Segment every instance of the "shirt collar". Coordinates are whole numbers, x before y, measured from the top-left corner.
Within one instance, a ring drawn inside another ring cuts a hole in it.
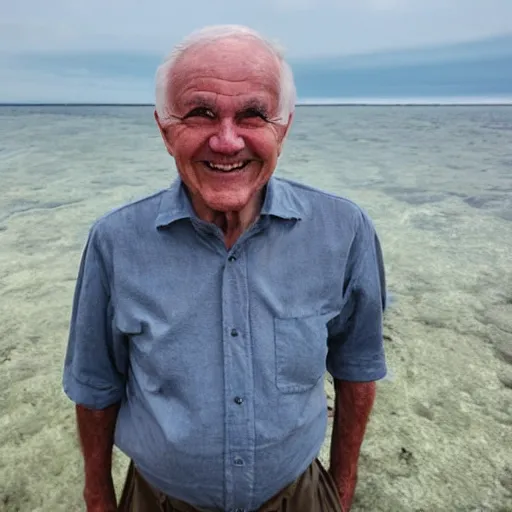
[[[285,181],[276,177],[272,177],[268,182],[265,197],[261,211],[262,216],[266,215],[288,220],[301,220],[304,213],[304,209],[295,194],[291,186]]]
[[[275,217],[287,220],[301,220],[303,214],[301,205],[286,182],[272,176],[266,187],[266,192],[260,215],[265,216]],[[163,193],[156,219],[156,227],[158,228],[167,226],[179,220],[197,218],[183,183],[178,176],[168,189]]]
[[[158,228],[167,226],[179,220],[196,217],[196,216],[181,179],[177,177],[168,189],[163,192],[156,220],[156,227]]]

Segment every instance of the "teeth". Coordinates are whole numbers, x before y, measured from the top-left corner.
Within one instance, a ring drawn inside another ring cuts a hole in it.
[[[241,162],[237,162],[232,164],[218,164],[211,162],[207,162],[208,167],[219,170],[224,171],[231,171],[237,169],[239,169],[245,166],[246,162],[242,161]]]

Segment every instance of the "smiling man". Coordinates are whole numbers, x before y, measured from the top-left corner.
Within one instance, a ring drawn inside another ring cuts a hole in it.
[[[198,41],[172,61],[173,67],[162,66],[158,78],[167,104],[155,116],[168,151],[175,159],[177,168],[190,196],[191,201],[198,218],[221,227],[228,249],[259,215],[263,189],[274,171],[291,120],[292,104],[279,111],[282,64],[268,47],[252,37],[237,36],[218,38],[212,42]]]
[[[380,245],[371,221],[359,207],[344,198],[272,176],[293,118],[295,95],[292,73],[278,49],[255,32],[243,27],[226,26],[203,29],[180,44],[158,71],[155,119],[168,152],[175,160],[179,176],[170,188],[114,211],[94,222],[83,254],[75,294],[64,374],[64,390],[75,403],[85,471],[84,496],[88,512],[129,511],[337,512],[350,509],[357,478],[358,456],[375,395],[375,381],[385,376],[386,368],[382,339],[382,315],[385,304],[385,279]],[[326,433],[327,413],[324,379],[326,370],[334,376],[336,394],[330,467],[326,470],[317,458]],[[132,459],[123,493],[118,506],[111,474],[111,457],[114,444]]]

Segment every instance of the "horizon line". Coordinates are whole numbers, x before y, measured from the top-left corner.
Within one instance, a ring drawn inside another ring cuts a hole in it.
[[[296,103],[295,107],[336,107],[359,106],[369,106],[374,107],[381,106],[385,107],[394,106],[432,106],[430,107],[442,106],[512,106],[512,99],[501,101],[469,101],[465,102],[455,101],[394,101],[363,101],[345,102],[341,101],[329,102],[320,101],[316,102],[300,102]],[[0,102],[0,107],[93,107],[155,107],[155,104],[151,103],[135,102],[131,103],[91,102]]]
[[[382,97],[375,96],[371,97],[312,97],[298,98],[295,103],[296,107],[311,106],[386,106],[482,106],[488,105],[503,106],[512,105],[512,93],[503,95],[485,95],[423,96]],[[0,101],[0,106],[41,106],[100,106],[155,107],[155,102],[142,102],[138,101],[128,102],[94,101]]]

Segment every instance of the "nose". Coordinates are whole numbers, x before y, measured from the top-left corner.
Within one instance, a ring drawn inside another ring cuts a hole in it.
[[[226,119],[219,127],[217,132],[209,138],[209,145],[211,150],[218,153],[229,154],[235,154],[241,151],[245,145],[244,139],[239,136],[232,121]]]

